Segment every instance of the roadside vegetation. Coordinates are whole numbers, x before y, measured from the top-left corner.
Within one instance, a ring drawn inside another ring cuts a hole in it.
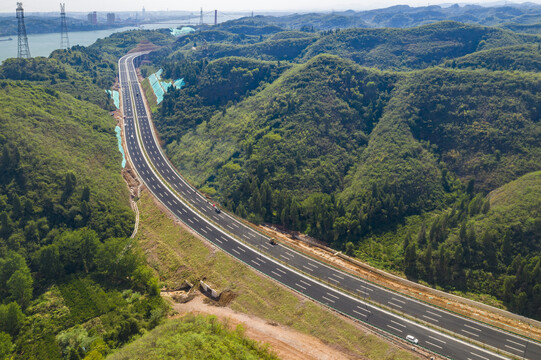
[[[208,316],[188,314],[179,319],[168,320],[163,324],[157,327],[136,341],[108,357],[112,360],[133,359],[176,359],[180,357],[194,359],[260,359],[273,360],[278,358],[270,352],[265,346],[245,337],[242,325],[238,325],[235,329],[231,330],[214,316]]]

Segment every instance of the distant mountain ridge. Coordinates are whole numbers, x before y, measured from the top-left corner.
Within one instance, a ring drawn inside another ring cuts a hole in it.
[[[457,4],[447,7],[436,5],[421,7],[411,7],[407,5],[398,5],[380,9],[356,12],[351,10],[339,12],[322,13],[295,14],[278,17],[266,16],[261,18],[269,22],[289,28],[296,29],[303,27],[312,27],[317,30],[326,30],[339,28],[360,27],[370,27],[375,28],[384,27],[407,28],[447,20],[491,26],[506,24],[517,24],[528,25],[541,22],[541,5],[530,3],[487,7],[476,5],[469,5],[461,6]]]

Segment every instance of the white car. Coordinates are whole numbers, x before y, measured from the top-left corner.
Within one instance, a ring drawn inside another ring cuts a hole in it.
[[[412,343],[417,344],[418,344],[418,339],[416,338],[412,335],[407,335],[406,338],[406,340]]]

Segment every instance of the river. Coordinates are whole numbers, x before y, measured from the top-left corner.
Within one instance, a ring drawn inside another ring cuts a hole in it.
[[[48,57],[50,53],[60,47],[61,33],[48,33],[46,34],[31,34],[27,35],[30,52],[32,57],[43,56]],[[94,43],[97,39],[104,38],[114,33],[137,28],[135,27],[123,27],[120,28],[92,31],[68,32],[70,46],[79,45],[84,46],[88,46]],[[18,47],[17,35],[2,37],[2,39],[11,37],[14,40],[8,41],[0,41],[0,63],[8,58],[17,57],[17,45]],[[141,29],[153,29],[177,27],[182,23],[186,23],[186,19],[181,20],[171,20],[166,23],[145,24],[139,27]],[[230,19],[225,19],[218,18],[219,22]],[[229,18],[240,17],[239,15],[236,16],[228,16]]]

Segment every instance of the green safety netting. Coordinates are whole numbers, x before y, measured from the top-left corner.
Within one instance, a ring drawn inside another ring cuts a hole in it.
[[[182,27],[181,29],[175,28],[173,29],[172,27],[170,30],[171,35],[176,36],[182,36],[190,33],[195,31],[196,30],[190,27]]]
[[[122,157],[122,168],[125,168],[126,162],[125,154],[124,150],[122,146],[121,132],[121,128],[118,126],[116,126],[115,129],[116,134],[118,141],[118,145],[120,153],[121,151]]]
[[[164,94],[168,91],[168,89],[172,86],[179,89],[185,85],[183,79],[178,79],[172,82],[161,81],[161,74],[163,73],[163,69],[159,69],[156,73],[151,74],[148,78],[151,86],[157,99],[158,104],[162,102]]]
[[[111,91],[112,90],[105,90],[113,100],[115,105],[118,110],[119,107],[119,92],[115,90]]]

